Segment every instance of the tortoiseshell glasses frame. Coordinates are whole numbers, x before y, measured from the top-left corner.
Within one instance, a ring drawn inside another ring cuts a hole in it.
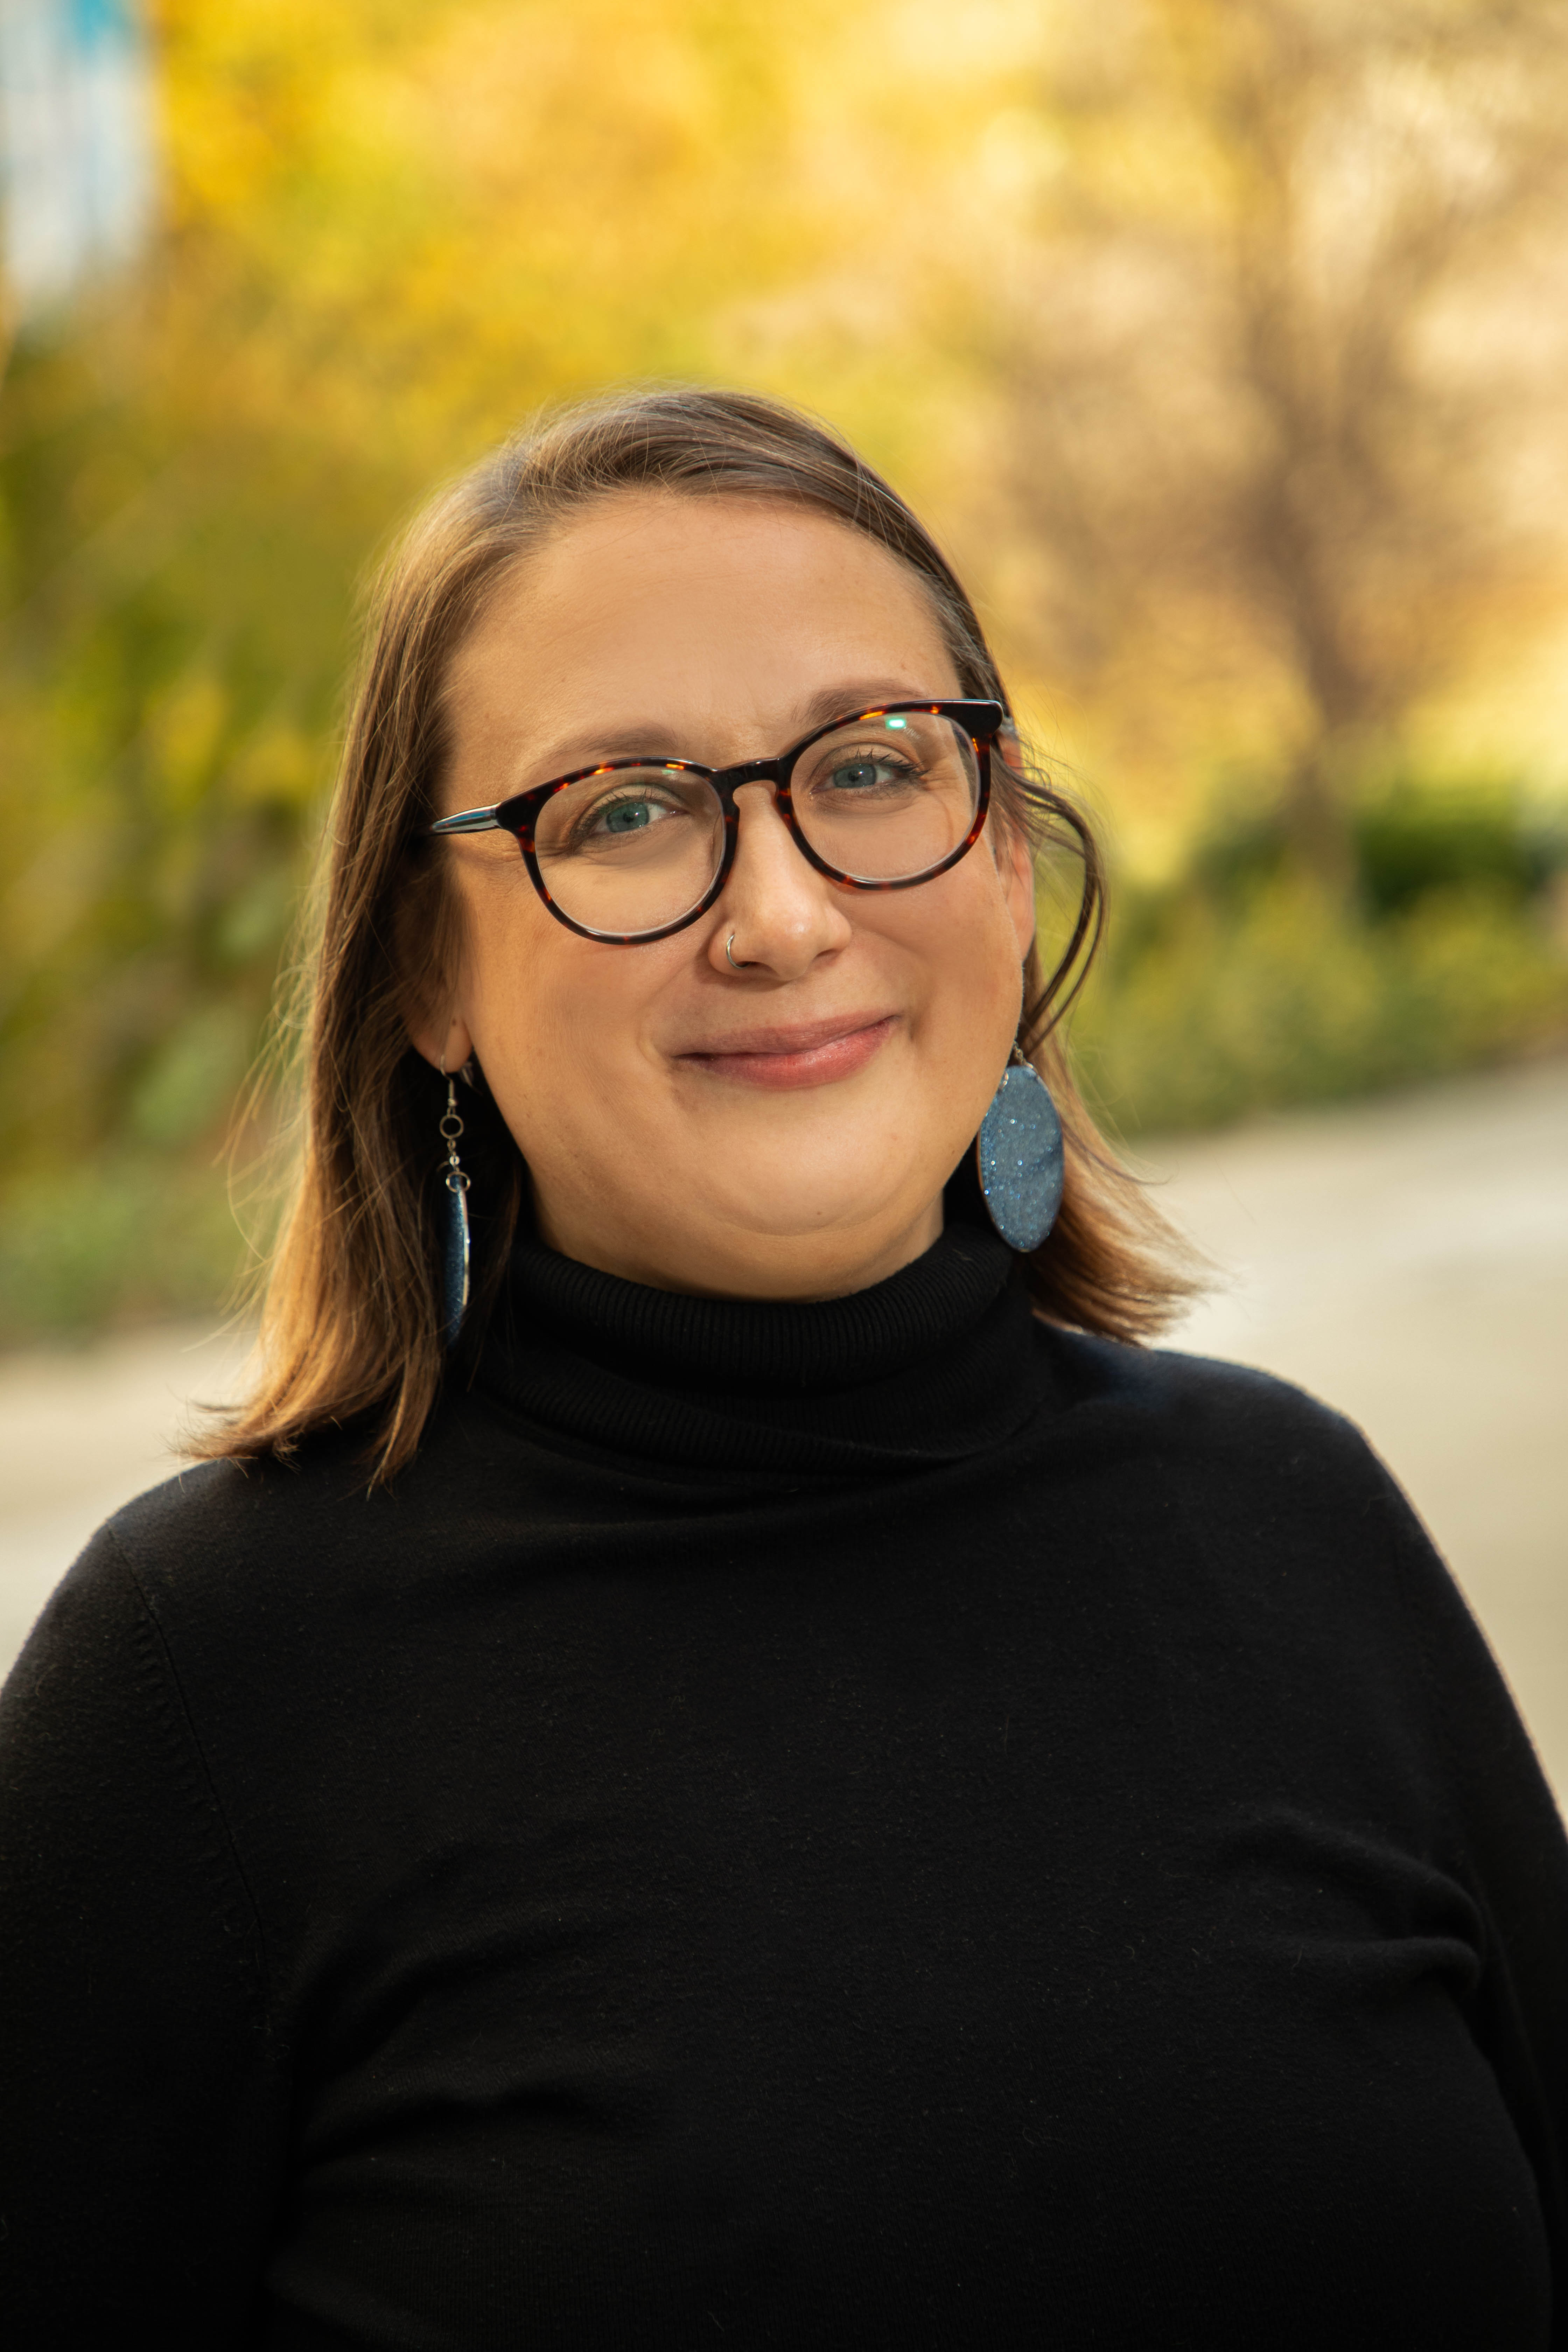
[[[838,717],[814,730],[775,759],[758,759],[718,770],[696,761],[648,754],[608,759],[536,785],[491,806],[456,813],[425,828],[431,836],[454,836],[497,830],[510,834],[518,843],[535,891],[554,919],[581,937],[605,943],[636,945],[667,938],[700,920],[719,898],[735,859],[740,827],[734,793],[742,786],[758,782],[773,786],[776,808],[804,858],[828,879],[848,889],[869,892],[913,888],[951,869],[970,851],[984,828],[991,793],[991,755],[1008,716],[996,700],[962,698],[892,702]],[[676,918],[646,930],[599,930],[578,921],[557,904],[542,871],[536,843],[540,814],[552,796],[592,778],[634,769],[705,780],[717,796],[723,820],[723,844],[711,880],[696,902]],[[973,819],[964,836],[940,859],[914,873],[889,878],[868,878],[833,866],[816,849],[805,832],[792,799],[791,778],[799,761],[812,747],[842,729],[919,713],[948,719],[967,737],[974,751],[978,779]]]

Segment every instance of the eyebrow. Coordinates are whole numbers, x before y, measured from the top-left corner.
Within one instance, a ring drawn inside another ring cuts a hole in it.
[[[663,758],[690,756],[689,749],[666,721],[641,722],[593,734],[576,733],[559,739],[540,760],[528,761],[530,769],[538,768],[538,782],[547,782],[597,761],[645,752]],[[857,716],[894,702],[952,698],[937,695],[926,696],[906,681],[883,679],[839,681],[816,691],[797,707],[796,722],[787,741],[759,756],[773,756],[838,716]]]

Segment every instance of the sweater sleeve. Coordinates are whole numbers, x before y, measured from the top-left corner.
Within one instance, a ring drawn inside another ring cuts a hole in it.
[[[277,2099],[269,2090],[262,1945],[255,1912],[161,1634],[111,1529],[102,1530],[57,1591],[0,1695],[0,2330],[10,2352],[113,2340],[154,2326],[162,2347],[240,2346],[257,2340],[262,2254],[273,2212]]]
[[[1524,1726],[1479,1626],[1402,1491],[1378,1463],[1382,1504],[1406,1592],[1416,1601],[1407,1619],[1407,1654],[1425,1688],[1424,1715],[1436,1730],[1445,1812],[1457,1843],[1457,1870],[1477,1902],[1484,1932],[1483,1967],[1472,2006],[1472,2031],[1490,2065],[1536,2179],[1558,2286],[1552,2341],[1568,2352],[1568,1837]]]

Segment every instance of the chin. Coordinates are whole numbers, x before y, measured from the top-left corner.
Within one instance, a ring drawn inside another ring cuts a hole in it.
[[[902,1198],[842,1193],[825,1200],[821,1192],[787,1202],[749,1200],[692,1221],[695,1269],[703,1287],[738,1296],[805,1299],[866,1287],[893,1267],[879,1263],[886,1257],[903,1263],[929,1244],[910,1235],[928,1213],[934,1189]]]
[[[873,1159],[847,1153],[815,1183],[808,1171],[792,1171],[781,1181],[776,1171],[758,1173],[753,1182],[726,1183],[721,1191],[708,1185],[689,1195],[693,1210],[692,1230],[732,1234],[737,1247],[762,1249],[859,1246],[868,1234],[899,1227],[915,1219],[942,1186],[940,1177],[930,1183],[910,1183],[907,1161],[900,1166],[897,1184],[868,1185],[845,1180]]]

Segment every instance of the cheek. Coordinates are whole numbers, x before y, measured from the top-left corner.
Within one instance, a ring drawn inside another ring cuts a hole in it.
[[[467,1014],[481,1063],[510,1123],[577,1124],[630,1076],[647,999],[667,978],[660,950],[602,948],[578,940],[550,916],[529,887],[525,900],[510,887],[510,877],[488,877],[470,894],[463,981]]]
[[[1022,996],[1022,961],[1000,877],[976,855],[942,881],[910,895],[907,941],[922,968],[924,1011],[949,1040],[967,1034],[977,1053],[989,1047],[991,1029],[999,1022],[1010,1029],[1016,1020]]]
[[[510,1102],[536,1083],[541,1066],[554,1056],[559,1024],[555,1007],[564,995],[554,975],[559,954],[550,935],[561,930],[537,901],[526,877],[496,864],[465,876],[461,893],[465,920],[461,988],[464,1013],[490,1085],[510,1116]]]

